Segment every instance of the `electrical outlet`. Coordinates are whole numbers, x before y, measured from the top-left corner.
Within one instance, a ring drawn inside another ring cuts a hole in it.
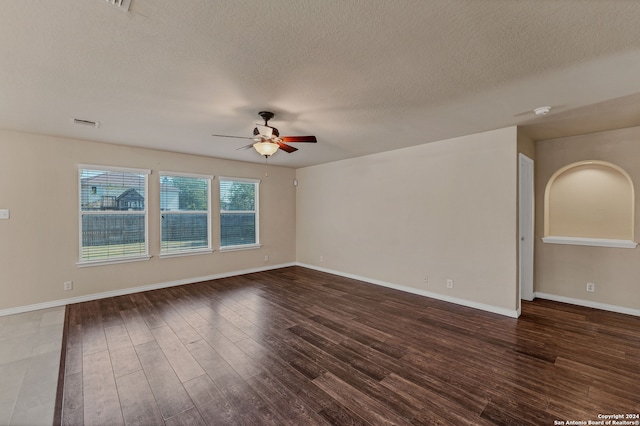
[[[586,286],[586,291],[589,292],[595,292],[595,284],[593,283],[587,283]]]
[[[428,276],[424,276],[423,280],[424,284],[428,284]]]
[[[454,283],[452,279],[447,279],[446,283],[447,287],[447,288],[452,289]]]
[[[266,255],[264,257],[264,262],[268,262],[269,261],[269,257],[270,256]]]
[[[320,263],[321,262],[324,262],[324,256],[321,255],[319,258]]]
[[[63,287],[64,291],[69,291],[73,290],[73,282],[71,281],[66,281],[63,283]]]

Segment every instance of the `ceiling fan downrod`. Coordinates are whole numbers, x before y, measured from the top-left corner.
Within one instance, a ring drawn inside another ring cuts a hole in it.
[[[257,114],[262,117],[265,123],[265,126],[267,126],[268,121],[274,117],[274,113],[269,111],[261,111]]]

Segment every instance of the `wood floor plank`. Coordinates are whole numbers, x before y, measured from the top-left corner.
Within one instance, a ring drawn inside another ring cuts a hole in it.
[[[97,304],[100,310],[102,323],[104,327],[108,327],[114,325],[122,324],[122,319],[120,315],[119,316],[120,307],[114,297],[97,300]]]
[[[66,352],[65,375],[82,374],[82,360],[83,356],[82,333],[82,325],[78,324],[70,324],[66,338]]]
[[[124,422],[115,381],[112,370],[109,352],[107,350],[99,352],[93,353],[84,356],[83,363],[83,394],[84,402],[83,406],[84,410],[83,417],[84,424],[89,425],[123,425]]]
[[[129,295],[130,298],[134,303],[149,329],[153,329],[158,327],[162,327],[167,325],[162,316],[161,309],[161,302],[152,303],[150,299],[152,299],[151,292],[145,293],[136,293]]]
[[[522,316],[514,319],[296,266],[70,305],[67,310],[61,424],[145,424],[164,425],[197,424],[297,424],[368,425],[389,424],[442,425],[551,425],[557,420],[597,420],[598,413],[632,413],[640,411],[640,318],[544,300],[522,303]]]
[[[153,341],[154,339],[152,334],[137,308],[136,308],[119,311],[134,347],[135,346]]]
[[[372,424],[377,425],[410,425],[409,421],[387,408],[380,402],[359,391],[329,372],[313,380],[317,386],[333,397],[337,401],[343,405],[347,406],[361,417]]]
[[[255,375],[247,380],[249,384],[283,419],[285,424],[296,425],[327,425],[326,420],[314,411],[301,399],[292,393],[273,376],[265,371]]]
[[[125,347],[132,347],[133,345],[129,336],[129,334],[123,322],[110,326],[105,326],[104,329],[106,339],[109,351],[113,351]]]
[[[241,350],[231,341],[225,336],[212,326],[199,327],[198,331],[209,345],[241,376],[247,378],[261,371],[259,367]]]
[[[240,384],[244,379],[240,376],[238,372],[234,370],[228,362],[204,340],[200,340],[189,344],[186,347],[201,366],[211,380],[221,389],[228,386],[234,386]]]
[[[201,337],[184,319],[176,310],[171,307],[163,310],[162,314],[163,318],[167,324],[181,341],[185,345],[201,339]]]
[[[167,420],[165,423],[168,426],[205,426],[207,425],[197,409],[194,407],[179,414]]]
[[[348,426],[361,426],[370,424],[352,411],[336,402],[332,402],[332,403],[323,408],[319,413],[319,415],[326,419],[331,425]]]
[[[162,424],[163,419],[145,375],[143,371],[139,370],[130,374],[117,378],[116,383],[122,408],[122,412],[126,425],[139,425]]]
[[[83,355],[106,351],[107,349],[107,343],[101,318],[98,305],[96,301],[88,302],[88,305],[82,307],[82,313],[83,327],[81,328],[82,338],[82,345]]]
[[[194,406],[175,372],[167,360],[159,346],[155,341],[153,341],[134,346],[148,382],[156,400],[157,404],[164,419],[168,419]]]
[[[226,425],[241,424],[242,417],[231,405],[226,398],[208,375],[203,375],[184,383],[185,388],[198,409],[206,425]]]
[[[205,374],[204,370],[200,366],[170,327],[164,326],[152,329],[152,334],[181,382],[185,382],[201,375]]]
[[[270,425],[279,426],[286,422],[286,419],[282,417],[272,408],[253,390],[248,383],[244,382],[236,386],[230,386],[220,389],[230,403],[241,415],[244,420],[244,424],[253,425]]]
[[[418,385],[395,374],[392,374],[382,381],[383,385],[400,394],[416,408],[416,411],[412,417],[413,422],[419,424],[441,424],[474,425],[483,423],[479,418],[479,414],[474,413],[475,410],[470,410],[441,395],[436,392]]]
[[[133,346],[130,346],[110,351],[111,360],[114,376],[116,378],[133,373],[142,369],[142,367],[140,363],[136,352]]]
[[[63,398],[61,425],[79,425],[84,424],[84,410],[83,387],[83,381],[82,372],[65,375]]]
[[[227,316],[222,315],[215,311],[210,306],[206,306],[197,309],[196,312],[199,314],[232,342],[236,342],[247,337],[240,327],[228,320]],[[252,323],[247,321],[240,323],[247,327],[252,327]],[[237,316],[234,312],[232,315]]]
[[[275,353],[270,351],[250,338],[236,343],[244,352],[262,365],[264,369],[277,378],[279,382],[295,395],[316,412],[319,412],[326,407],[333,404],[333,400],[325,393],[316,387],[311,385],[310,380],[282,358]],[[320,375],[316,374],[314,378]]]

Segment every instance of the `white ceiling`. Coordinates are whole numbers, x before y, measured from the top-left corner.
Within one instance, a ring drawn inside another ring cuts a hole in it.
[[[279,152],[269,160],[271,164],[301,167],[519,124],[538,140],[640,124],[640,1],[629,0],[132,0],[130,11],[125,13],[102,0],[22,0],[2,2],[0,16],[0,128],[17,130],[255,162],[264,161],[254,150],[236,151],[248,141],[211,137],[211,133],[250,136],[261,109],[277,113],[270,124],[279,128],[282,135],[317,135],[318,144],[296,144],[300,151],[290,154]],[[72,118],[100,121],[98,129],[74,126]],[[531,111],[541,105],[552,105],[552,113],[539,119]]]

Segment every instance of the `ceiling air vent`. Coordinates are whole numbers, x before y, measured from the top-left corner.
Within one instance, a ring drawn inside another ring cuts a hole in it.
[[[128,11],[130,6],[131,0],[103,0],[110,4],[124,11]]]
[[[73,123],[80,126],[91,127],[98,128],[100,124],[99,122],[74,118],[72,119]]]

